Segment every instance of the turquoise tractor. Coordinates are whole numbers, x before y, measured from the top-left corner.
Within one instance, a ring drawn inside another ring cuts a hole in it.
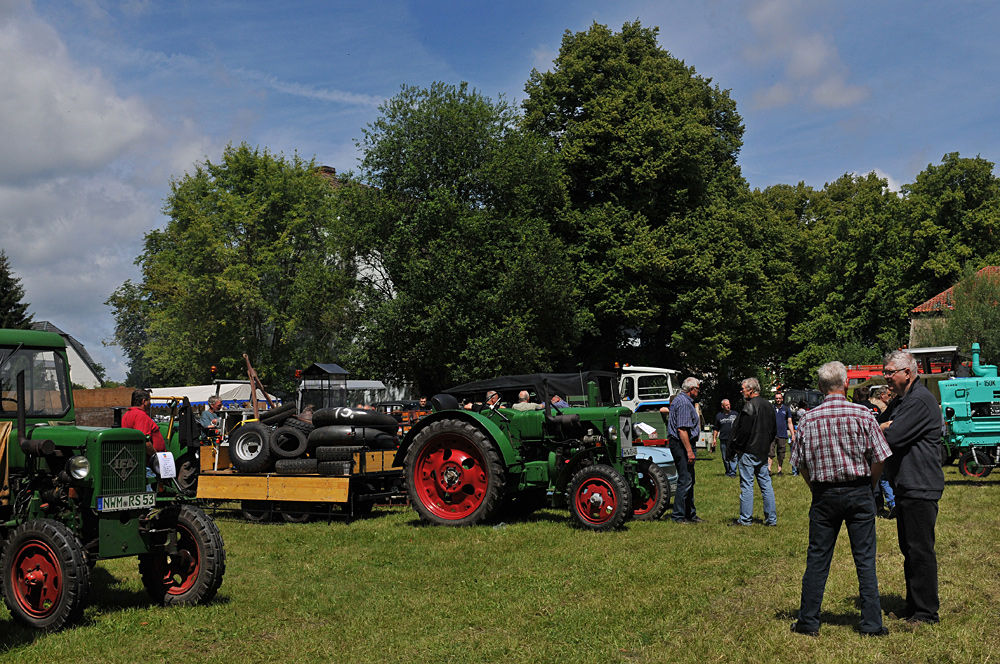
[[[972,376],[940,381],[941,406],[946,425],[942,453],[943,460],[958,457],[959,470],[964,476],[984,478],[1000,463],[1000,381],[996,365],[980,365],[980,345],[976,342],[972,347]]]
[[[165,605],[189,605],[212,600],[222,583],[226,563],[223,540],[214,522],[192,502],[191,460],[196,456],[200,430],[188,403],[178,403],[167,446],[175,465],[166,458],[152,465],[146,455],[146,435],[131,429],[76,426],[65,341],[55,333],[19,330],[0,330],[0,541],[0,584],[6,605],[16,622],[51,632],[79,621],[89,598],[91,568],[102,559],[136,557],[143,584],[154,602]]]

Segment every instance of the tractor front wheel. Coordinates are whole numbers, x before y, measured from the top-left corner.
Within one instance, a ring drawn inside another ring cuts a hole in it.
[[[967,477],[984,478],[990,474],[992,466],[986,465],[987,455],[984,451],[971,448],[963,453],[959,460],[959,472]]]
[[[664,471],[655,463],[648,459],[641,459],[638,464],[640,486],[646,490],[646,497],[642,498],[638,493],[633,498],[634,508],[634,519],[642,521],[650,521],[659,519],[667,509],[670,503],[670,488],[669,481]]]
[[[226,563],[223,539],[215,523],[200,509],[191,505],[165,508],[155,519],[155,528],[176,530],[175,553],[161,552],[139,555],[139,570],[144,586],[153,600],[165,606],[188,606],[210,601],[214,597],[222,582]]]
[[[584,467],[575,473],[569,485],[568,500],[571,513],[580,527],[596,531],[606,531],[616,529],[622,526],[632,512],[632,498],[631,491],[624,478],[611,466],[603,463]]]
[[[417,434],[407,452],[404,463],[404,472],[410,501],[423,521],[441,525],[465,526],[481,523],[491,518],[497,510],[504,492],[505,473],[497,448],[482,431],[467,422],[446,419],[433,423]]]
[[[89,570],[84,552],[72,531],[60,522],[47,519],[38,519],[26,522],[12,531],[4,544],[2,560],[2,581],[4,600],[13,618],[26,626],[49,631],[55,631],[81,619],[89,590]]]

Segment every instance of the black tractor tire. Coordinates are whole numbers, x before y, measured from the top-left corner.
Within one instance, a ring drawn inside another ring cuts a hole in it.
[[[290,427],[286,425],[278,428],[273,431],[270,438],[270,443],[272,455],[276,460],[283,459],[294,459],[303,456],[306,452],[308,448],[307,434],[298,429]]]
[[[323,446],[340,446],[344,445],[353,446],[363,445],[373,449],[393,449],[397,444],[395,436],[383,432],[376,428],[354,427],[347,425],[330,425],[317,428],[308,435],[308,442],[311,449]]]
[[[314,474],[318,473],[318,463],[316,459],[282,459],[275,462],[275,471],[280,474],[295,475]]]
[[[424,522],[441,525],[462,526],[473,525],[489,521],[498,510],[504,494],[505,472],[497,446],[485,433],[470,423],[459,420],[443,419],[429,425],[416,435],[407,451],[404,463],[404,474],[410,503]]]
[[[229,454],[232,465],[238,471],[244,473],[262,473],[270,470],[272,463],[272,454],[270,444],[271,429],[267,425],[252,422],[238,426],[229,436]]]
[[[353,461],[320,461],[317,465],[318,471],[321,475],[330,476],[349,476],[353,467]]]
[[[307,436],[312,431],[315,429],[315,425],[311,422],[304,421],[295,417],[290,417],[284,421],[283,426],[299,430]]]
[[[619,529],[632,514],[632,493],[625,480],[613,467],[605,464],[596,464],[584,467],[575,473],[570,481],[567,498],[571,513],[577,525],[582,528],[601,532]]]
[[[342,461],[353,461],[355,454],[364,451],[366,448],[362,446],[325,446],[314,449],[314,456],[319,462]]]
[[[289,403],[260,413],[259,422],[274,426],[278,426],[286,420],[295,415],[296,407],[295,403]]]
[[[962,475],[975,478],[985,478],[992,472],[992,465],[987,465],[988,461],[988,454],[984,451],[971,448],[962,454],[959,460],[959,470]]]
[[[640,500],[638,495],[633,495],[633,519],[640,521],[652,521],[660,519],[669,507],[671,496],[669,481],[665,472],[656,464],[648,459],[638,460],[639,482],[647,491],[651,495],[647,498]]]
[[[215,523],[199,508],[192,505],[181,505],[164,508],[154,519],[154,528],[171,528],[176,530],[177,554],[159,552],[139,555],[139,571],[148,594],[156,602],[165,606],[189,606],[209,602],[214,598],[222,582],[226,566],[226,559],[223,539]]]
[[[368,429],[377,429],[385,433],[394,434],[398,433],[399,423],[392,415],[382,412],[344,407],[340,408],[326,408],[318,410],[313,414],[313,424],[318,428],[335,425],[348,425],[356,428],[361,427]]]
[[[244,519],[256,523],[266,523],[272,520],[273,510],[272,504],[268,501],[254,500],[245,500],[241,502],[241,513]]]
[[[50,632],[54,632],[79,621],[85,609],[90,586],[89,569],[86,556],[73,532],[61,522],[48,519],[37,519],[26,522],[10,531],[4,542],[1,569],[4,601],[14,619],[25,626]]]

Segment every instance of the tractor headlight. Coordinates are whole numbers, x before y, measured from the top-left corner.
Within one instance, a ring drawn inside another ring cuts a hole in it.
[[[66,465],[66,469],[70,476],[75,480],[82,480],[89,476],[90,472],[90,462],[85,456],[77,455],[70,458]]]
[[[606,434],[608,440],[612,442],[618,442],[618,432],[617,428],[613,425],[607,427]]]

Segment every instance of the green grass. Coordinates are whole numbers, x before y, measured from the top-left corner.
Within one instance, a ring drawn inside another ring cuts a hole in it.
[[[218,600],[206,606],[170,610],[150,606],[139,579],[135,559],[108,561],[94,569],[91,602],[82,625],[55,635],[36,634],[13,623],[5,609],[0,609],[0,662],[375,662],[382,663],[443,662],[987,662],[1000,658],[997,575],[1000,538],[1000,479],[968,480],[949,467],[937,528],[942,622],[908,634],[887,619],[891,635],[879,640],[858,636],[857,582],[845,532],[841,533],[825,598],[821,636],[815,639],[790,633],[789,625],[797,613],[807,536],[809,494],[800,478],[775,477],[780,527],[726,528],[738,510],[738,481],[722,477],[719,458],[697,462],[696,501],[706,524],[632,523],[626,531],[600,535],[571,528],[567,512],[545,510],[526,522],[462,529],[419,526],[409,508],[378,510],[375,518],[354,523],[252,524],[229,518],[218,519],[227,547],[228,569]],[[878,569],[884,610],[900,609],[904,588],[894,522],[878,520]]]

